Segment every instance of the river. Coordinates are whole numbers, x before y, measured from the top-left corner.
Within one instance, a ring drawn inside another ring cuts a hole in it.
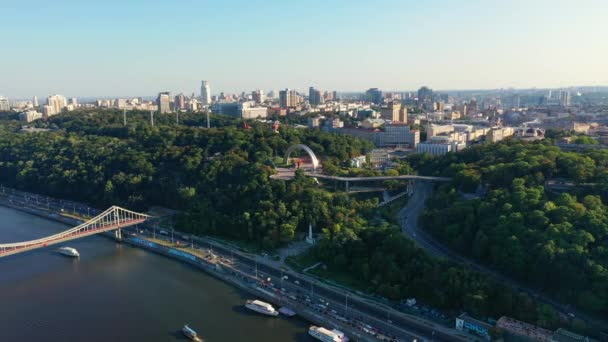
[[[311,341],[306,332],[309,324],[297,318],[269,318],[252,313],[243,308],[242,303],[250,297],[245,293],[185,264],[140,249],[117,243],[103,236],[92,236],[73,241],[66,244],[77,249],[81,255],[79,259],[72,259],[54,252],[58,245],[6,257],[0,259],[0,341],[54,341],[186,341],[179,330],[187,322],[207,341]],[[0,243],[17,242],[46,236],[67,229],[65,225],[0,206]]]

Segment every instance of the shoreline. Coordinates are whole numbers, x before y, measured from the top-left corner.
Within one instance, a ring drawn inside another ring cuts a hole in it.
[[[219,264],[213,264],[198,256],[183,250],[163,245],[140,237],[133,236],[124,237],[120,242],[125,243],[133,247],[142,249],[189,265],[225,283],[226,285],[233,286],[242,291],[249,293],[274,305],[280,307],[280,300],[275,298],[274,294],[257,286],[253,287],[249,284],[243,282],[225,270]],[[12,209],[42,218],[73,226],[81,224],[81,220],[49,211],[20,206],[11,203],[0,197],[0,206]],[[290,308],[296,309],[297,315],[302,319],[314,325],[323,326],[328,320],[324,317],[320,317],[313,311],[298,305],[292,305],[290,302]],[[336,322],[332,322],[334,326],[353,338],[357,341],[378,341],[377,339],[363,335],[351,329],[350,327],[341,325]],[[111,233],[99,234],[116,241],[114,237]]]

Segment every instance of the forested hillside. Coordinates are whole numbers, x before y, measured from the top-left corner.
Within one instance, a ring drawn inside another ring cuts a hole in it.
[[[411,162],[422,172],[454,177],[454,183],[439,188],[428,202],[428,209],[422,219],[423,226],[436,237],[458,252],[474,258],[552,295],[567,303],[604,316],[608,315],[608,211],[606,205],[608,178],[608,151],[595,150],[583,153],[563,152],[547,143],[525,143],[513,141],[474,147],[463,152],[438,158],[418,157]],[[560,184],[570,184],[567,193],[545,187],[546,180],[556,180]],[[476,191],[478,196],[469,200],[462,193]],[[580,185],[572,187],[571,182]]]
[[[313,252],[314,256],[325,263],[330,271],[355,276],[364,289],[394,300],[413,298],[454,315],[464,311],[481,318],[507,315],[550,328],[558,327],[559,318],[553,309],[464,267],[432,258],[402,235],[397,227],[375,218],[377,200],[364,200],[319,186],[314,180],[297,172],[293,181],[270,181],[273,161],[293,143],[306,143],[323,159],[337,165],[372,148],[369,142],[342,135],[329,134],[314,130],[282,127],[277,134],[266,124],[254,124],[251,130],[242,129],[241,123],[228,118],[212,117],[216,129],[203,129],[204,119],[202,115],[184,114],[180,125],[176,125],[174,115],[157,115],[155,128],[148,125],[148,113],[130,113],[127,128],[122,125],[122,113],[108,111],[85,112],[58,115],[47,122],[41,121],[36,126],[50,128],[54,131],[38,133],[20,133],[18,123],[12,118],[0,118],[0,183],[6,186],[91,203],[100,207],[116,204],[141,211],[154,204],[179,209],[178,230],[210,234],[248,242],[262,248],[273,249],[293,240],[297,232],[305,232],[310,223],[323,237]],[[414,158],[411,162],[421,169],[441,170],[445,168],[458,179],[454,186],[474,188],[487,177],[481,169],[471,164],[483,150],[473,149],[470,153],[438,159]],[[432,226],[432,220],[455,220],[459,209],[454,214],[444,215],[445,206],[455,203],[438,200],[431,209],[439,211],[436,216],[425,219]],[[509,187],[517,177],[540,177],[531,171],[504,182]],[[443,189],[437,197],[458,196],[453,189]],[[454,166],[450,166],[448,158],[463,158]],[[582,205],[591,207],[596,201],[592,197]],[[508,145],[498,145],[499,150],[513,148]],[[400,168],[409,169],[408,162],[402,162]],[[565,199],[552,202],[561,207]],[[490,242],[483,253],[491,253]],[[487,167],[500,167],[494,162]],[[539,196],[530,194],[531,201]],[[512,206],[511,212],[522,206]],[[469,203],[482,203],[481,199]]]

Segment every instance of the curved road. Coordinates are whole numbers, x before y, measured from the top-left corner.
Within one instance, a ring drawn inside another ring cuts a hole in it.
[[[524,285],[519,282],[485,266],[476,261],[462,256],[452,251],[437,241],[427,233],[419,228],[418,221],[419,217],[425,207],[425,204],[433,189],[433,184],[426,182],[414,182],[414,193],[406,205],[399,213],[399,221],[401,225],[402,232],[431,254],[437,257],[443,258],[466,266],[471,269],[488,275],[495,279],[497,282],[505,284],[520,292],[524,292],[537,300],[552,305],[556,310],[565,315],[572,314],[581,319],[600,327],[604,327],[605,323],[590,317],[569,305],[565,305],[560,303],[539,291],[530,288]]]

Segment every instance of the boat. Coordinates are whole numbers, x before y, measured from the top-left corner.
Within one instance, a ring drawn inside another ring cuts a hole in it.
[[[349,339],[342,331],[335,329],[333,329],[332,332],[338,336],[341,340],[343,342],[348,342],[349,340]]]
[[[270,304],[266,303],[259,300],[247,300],[245,306],[245,307],[249,309],[257,312],[263,314],[271,316],[276,316],[280,313]]]
[[[79,257],[80,255],[78,251],[74,248],[70,247],[62,247],[57,250],[60,254],[61,254],[72,257]]]
[[[201,340],[198,336],[196,331],[195,331],[186,324],[187,325],[184,325],[182,329],[182,333],[190,339],[190,340],[200,342]]]
[[[282,307],[277,311],[282,314],[288,317],[292,317],[296,315],[296,312],[287,307]]]
[[[321,341],[326,342],[343,342],[345,337],[344,335],[340,336],[334,332],[322,327],[310,326],[308,331],[309,335]]]

